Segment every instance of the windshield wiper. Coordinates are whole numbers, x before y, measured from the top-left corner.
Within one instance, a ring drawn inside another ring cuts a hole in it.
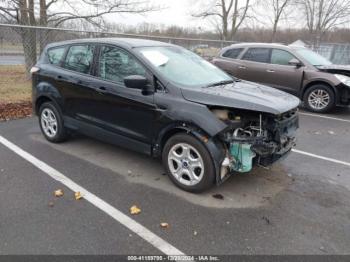
[[[210,84],[204,87],[213,87],[218,86],[225,85],[229,84],[234,83],[234,80],[224,80],[226,81],[221,81],[214,83]]]

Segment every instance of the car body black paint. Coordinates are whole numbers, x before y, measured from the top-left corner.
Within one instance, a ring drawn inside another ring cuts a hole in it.
[[[192,134],[202,141],[207,147],[215,164],[217,183],[224,181],[220,176],[220,168],[227,150],[219,138],[219,134],[228,127],[227,123],[220,120],[209,110],[211,106],[234,109],[240,109],[261,114],[278,116],[290,110],[295,110],[299,104],[299,99],[286,93],[263,86],[244,81],[237,82],[227,85],[191,90],[170,82],[154,69],[150,62],[141,55],[135,48],[153,46],[173,46],[169,44],[153,41],[129,39],[89,39],[70,41],[48,45],[45,49],[36,66],[41,70],[33,74],[33,106],[38,109],[37,103],[45,99],[53,100],[63,114],[65,126],[69,128],[114,144],[122,146],[157,157],[161,155],[163,138],[170,132],[183,131]],[[123,49],[130,54],[143,65],[147,72],[147,78],[154,89],[154,93],[145,95],[141,90],[126,88],[118,83],[98,78],[97,62],[96,58],[102,45],[111,45]],[[95,46],[95,57],[89,74],[81,74],[49,63],[46,52],[51,48],[62,46],[67,46],[66,54],[69,47],[78,44],[87,44]]]

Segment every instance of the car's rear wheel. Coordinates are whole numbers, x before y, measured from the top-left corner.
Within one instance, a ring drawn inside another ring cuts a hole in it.
[[[186,191],[198,193],[207,190],[213,185],[215,177],[214,164],[209,152],[207,148],[197,139],[189,134],[181,133],[182,134],[177,134],[170,138],[165,145],[162,155],[163,163],[169,177],[175,185]]]
[[[41,105],[39,112],[39,124],[42,132],[46,139],[51,142],[56,143],[63,142],[67,137],[67,131],[63,124],[63,120],[61,115],[57,108],[55,107],[53,103],[49,102],[46,102]]]
[[[313,112],[320,113],[324,113],[330,111],[335,105],[335,95],[332,89],[326,85],[318,84],[317,85],[311,86],[305,93],[304,98],[304,102],[307,109]]]

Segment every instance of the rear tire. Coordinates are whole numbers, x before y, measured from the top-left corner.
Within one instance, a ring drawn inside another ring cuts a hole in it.
[[[184,190],[189,192],[198,193],[202,192],[213,186],[215,179],[215,170],[213,161],[207,148],[196,138],[188,134],[181,133],[175,135],[168,140],[165,145],[162,154],[162,159],[164,167],[169,177],[175,185]]]
[[[68,136],[67,130],[64,126],[63,124],[63,120],[62,116],[60,112],[55,106],[52,102],[46,102],[41,105],[39,111],[39,124],[42,132],[45,138],[49,141],[53,143],[58,143],[62,142],[66,140]]]
[[[303,100],[305,105],[308,110],[317,113],[324,113],[328,112],[335,107],[335,95],[333,91],[329,86],[321,84],[316,84],[307,89],[304,95]]]

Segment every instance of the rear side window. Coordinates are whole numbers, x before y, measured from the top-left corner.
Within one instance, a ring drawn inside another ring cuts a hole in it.
[[[287,51],[279,49],[274,49],[272,50],[271,59],[271,64],[284,65],[289,65],[289,61],[295,58],[292,54]]]
[[[234,49],[230,49],[225,52],[223,52],[225,53],[221,56],[233,59],[237,59],[240,54],[241,53],[243,49],[241,48],[232,48]]]
[[[64,68],[81,73],[87,74],[89,73],[92,66],[93,60],[94,46],[88,45],[75,45],[70,47],[65,60],[64,64]]]
[[[244,55],[242,59],[245,60],[257,62],[264,63],[269,63],[270,61],[270,49],[268,48],[249,48],[245,54]]]
[[[99,76],[104,79],[121,83],[124,83],[124,78],[131,75],[137,75],[146,76],[146,71],[142,65],[130,54],[123,50],[119,48],[111,46],[103,46],[101,49],[100,57],[98,62]]]
[[[48,50],[48,59],[51,64],[55,65],[59,65],[62,60],[63,57],[66,49],[65,47],[58,47],[56,48],[52,48]]]

